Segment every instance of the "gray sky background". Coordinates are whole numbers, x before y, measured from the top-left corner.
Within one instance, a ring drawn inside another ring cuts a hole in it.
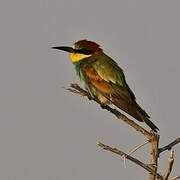
[[[147,173],[127,160],[127,168],[124,168],[123,162],[120,158],[99,149],[95,144],[99,140],[128,152],[136,145],[143,142],[144,138],[126,125],[120,122],[112,115],[100,109],[96,104],[78,96],[65,91],[62,87],[78,81],[73,67],[66,53],[60,52],[50,49],[51,46],[64,45],[72,45],[76,40],[83,39],[93,40],[101,44],[106,53],[115,59],[124,70],[129,85],[136,95],[138,103],[151,115],[152,119],[160,129],[161,140],[159,144],[164,145],[179,137],[180,129],[179,113],[180,91],[179,81],[180,75],[180,1],[160,0],[113,0],[109,1],[85,0],[0,0],[0,82],[1,86],[0,93],[0,179],[5,180],[67,180],[126,179],[130,180],[139,179],[146,179]],[[180,175],[180,146],[176,146],[175,151],[175,161],[173,175]],[[140,159],[147,161],[148,147],[145,147],[134,155]],[[166,159],[166,153],[160,157],[161,171],[165,167]]]

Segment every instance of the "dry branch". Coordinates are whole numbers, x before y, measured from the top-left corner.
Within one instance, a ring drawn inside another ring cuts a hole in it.
[[[121,156],[122,157],[124,157],[129,160],[138,165],[147,171],[154,175],[159,179],[163,180],[162,176],[154,171],[151,167],[148,166],[150,165],[145,164],[137,159],[131,156],[116,148],[113,148],[100,142],[98,142],[98,146],[104,149],[105,150],[109,151]]]
[[[117,149],[106,145],[99,142],[98,145],[104,149],[112,152],[128,159],[143,168],[149,172],[149,175],[148,180],[154,180],[158,179],[163,180],[167,180],[171,171],[173,163],[171,160],[171,164],[169,160],[169,165],[167,169],[167,174],[164,174],[164,177],[157,173],[158,161],[159,154],[164,151],[167,150],[171,149],[172,147],[180,142],[180,138],[178,138],[174,141],[166,146],[159,148],[159,135],[154,133],[153,131],[148,131],[127,117],[116,109],[111,107],[107,105],[102,105],[96,97],[92,98],[90,94],[85,90],[81,88],[78,84],[71,84],[70,87],[64,89],[70,90],[68,91],[84,96],[88,97],[89,100],[92,100],[99,104],[102,108],[108,111],[116,116],[116,117],[129,125],[137,131],[144,135],[147,139],[151,146],[151,154],[150,165],[145,164],[137,159]],[[174,177],[175,179],[177,178],[178,179],[180,177],[176,176],[178,177]]]
[[[168,180],[176,180],[180,179],[180,176],[174,176],[176,177],[172,177]]]
[[[119,119],[120,119],[131,126],[132,127],[137,131],[138,131],[144,135],[148,140],[152,139],[152,136],[154,136],[154,133],[153,132],[151,133],[144,129],[144,128],[137,124],[132,120],[128,118],[123,114],[116,109],[112,108],[111,107],[107,105],[103,105],[102,107],[102,105],[97,98],[92,98],[90,94],[79,86],[80,85],[75,84],[71,84],[69,88],[65,88],[71,92],[78,94],[82,96],[84,96],[88,97],[89,100],[92,100],[96,102],[101,105],[102,108],[105,109],[113,114]]]
[[[163,152],[164,151],[169,150],[174,146],[179,143],[180,143],[180,138],[177,138],[177,139],[165,146],[161,148],[159,148],[158,152],[159,154]]]
[[[151,155],[150,164],[152,169],[156,172],[157,172],[158,162],[159,153],[158,155],[159,140],[159,135],[157,134],[155,134],[151,140],[150,144],[151,146]],[[149,174],[149,180],[155,180],[156,178],[157,177],[153,174]]]
[[[163,176],[164,180],[168,180],[170,173],[171,173],[174,161],[174,151],[173,150],[169,150],[168,161],[168,162],[165,172]]]
[[[137,131],[144,135],[150,143],[151,145],[151,158],[150,162],[153,172],[147,171],[151,173],[149,173],[149,180],[155,180],[156,178],[158,162],[158,151],[159,139],[159,135],[158,135],[151,131],[151,132],[148,131],[136,123],[132,120],[128,118],[123,114],[121,113],[116,109],[109,107],[111,106],[105,105],[102,106],[102,105],[97,98],[92,98],[90,94],[85,90],[81,88],[78,84],[71,84],[69,88],[65,88],[71,92],[78,94],[82,96],[84,96],[88,97],[89,100],[93,100],[99,104],[104,109],[105,109],[116,116],[119,119],[123,121],[129,125]]]

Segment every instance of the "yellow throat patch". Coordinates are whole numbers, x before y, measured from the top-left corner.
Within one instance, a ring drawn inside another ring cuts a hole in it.
[[[83,60],[83,59],[91,56],[93,55],[88,55],[77,53],[70,53],[69,55],[72,62],[77,62]]]

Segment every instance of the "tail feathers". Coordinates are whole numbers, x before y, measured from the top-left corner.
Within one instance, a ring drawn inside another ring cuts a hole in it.
[[[159,129],[154,123],[147,118],[145,118],[144,121],[154,132],[157,132]]]
[[[141,122],[145,122],[154,132],[157,132],[159,130],[157,126],[151,121],[148,119],[150,118],[148,114],[134,101],[130,103],[131,102],[128,102],[124,99],[120,97],[117,98],[117,97],[112,98],[111,102],[116,106],[133,117],[137,120]]]
[[[137,109],[134,105],[134,103],[131,103],[126,101],[120,97],[117,98],[117,97],[114,98],[113,96],[111,102],[120,109],[127,113],[133,117],[137,120],[141,122],[143,122],[143,116],[141,114],[143,113],[138,113]]]
[[[111,98],[109,95],[109,94],[104,93],[101,91],[97,89],[96,96],[99,94],[107,99],[108,100],[105,100],[110,102],[125,112],[130,115],[137,120],[141,122],[145,122],[154,132],[158,132],[156,131],[159,130],[149,119],[150,118],[148,114],[136,103],[135,98],[134,100],[125,96],[126,95],[122,96],[122,94],[116,91],[114,92],[116,93],[111,94]],[[100,101],[102,100],[100,99],[99,99]]]

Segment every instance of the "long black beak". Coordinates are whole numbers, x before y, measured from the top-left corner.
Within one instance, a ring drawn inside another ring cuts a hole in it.
[[[74,49],[72,47],[62,46],[58,46],[56,47],[51,47],[54,49],[63,50],[61,51],[71,52],[69,53],[74,52]]]

